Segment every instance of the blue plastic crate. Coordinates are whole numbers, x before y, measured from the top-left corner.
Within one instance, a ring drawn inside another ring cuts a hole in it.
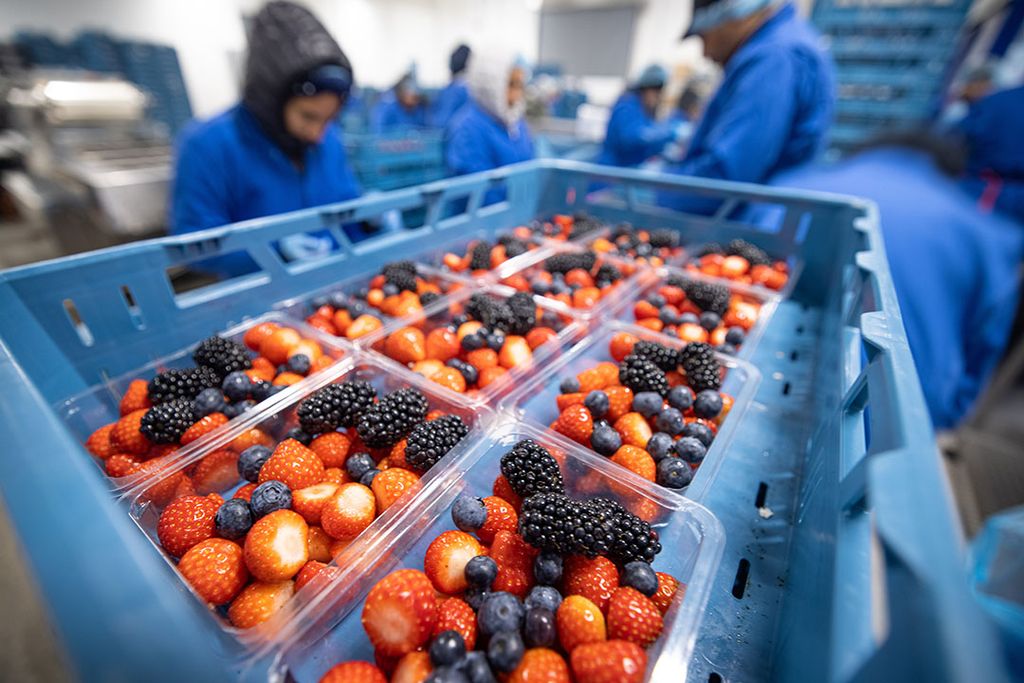
[[[244,671],[232,670],[213,647],[204,608],[187,599],[171,570],[130,523],[49,405],[101,379],[134,367],[141,357],[165,354],[195,339],[195,329],[216,329],[337,281],[475,234],[488,234],[541,216],[585,210],[604,220],[675,228],[687,243],[743,237],[770,251],[802,259],[804,269],[788,300],[781,301],[750,360],[765,377],[713,484],[690,493],[722,520],[728,540],[689,667],[688,680],[930,680],[1005,680],[993,634],[968,593],[961,534],[904,333],[873,206],[847,198],[700,180],[548,160],[199,233],[132,244],[0,273],[0,382],[5,387],[0,420],[5,446],[0,462],[0,489],[76,670],[82,679],[266,679],[269,662],[254,662]],[[259,273],[176,296],[164,271],[193,260],[244,249],[262,267]],[[340,226],[393,210],[424,210],[425,227],[351,245]],[[284,264],[272,246],[281,236],[327,228],[342,248],[321,262]],[[642,201],[655,190],[691,193],[724,200],[718,215],[705,218],[666,211]],[[785,221],[776,233],[762,233],[729,216],[749,202],[782,205]],[[496,185],[507,189],[507,201],[481,207],[483,194]],[[466,212],[448,216],[447,206],[465,199]],[[595,182],[611,189],[588,195]]]
[[[423,129],[411,129],[381,134],[347,133],[344,137],[347,154],[354,171],[362,184],[369,189],[392,190],[438,180],[445,176],[443,152],[443,134],[441,130]]]

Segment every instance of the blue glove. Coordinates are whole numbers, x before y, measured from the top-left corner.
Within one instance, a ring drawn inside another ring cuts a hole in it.
[[[320,238],[307,234],[297,234],[280,239],[280,252],[287,261],[302,261],[323,258],[331,252],[332,246],[331,240],[324,238]]]

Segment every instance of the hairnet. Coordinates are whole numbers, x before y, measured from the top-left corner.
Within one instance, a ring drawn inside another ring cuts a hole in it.
[[[663,88],[668,79],[668,74],[665,68],[658,64],[651,64],[644,69],[631,84],[632,89],[659,88]]]
[[[687,30],[682,37],[686,38],[714,28],[730,20],[745,18],[765,8],[775,4],[781,4],[781,0],[695,0],[692,20]]]

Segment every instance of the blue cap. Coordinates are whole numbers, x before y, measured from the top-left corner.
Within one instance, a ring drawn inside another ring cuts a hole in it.
[[[695,0],[693,18],[689,27],[682,37],[686,38],[703,33],[716,27],[727,21],[744,18],[774,4],[778,4],[779,0]]]
[[[323,92],[329,92],[344,98],[349,94],[353,84],[352,72],[343,66],[332,64],[327,64],[314,69],[292,86],[293,94],[299,96],[311,96]]]
[[[665,68],[658,64],[651,64],[642,71],[632,84],[633,89],[657,88],[659,89],[664,87],[668,79],[668,73]]]

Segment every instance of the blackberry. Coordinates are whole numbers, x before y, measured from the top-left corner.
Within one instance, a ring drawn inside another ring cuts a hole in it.
[[[593,268],[596,262],[596,253],[592,251],[587,251],[580,253],[564,253],[556,254],[545,260],[545,268],[548,272],[555,273],[566,273],[577,268],[589,271]]]
[[[653,362],[658,368],[666,372],[676,370],[679,364],[679,353],[676,349],[670,348],[660,343],[643,340],[636,342],[633,348],[632,354]]]
[[[576,547],[573,530],[575,522],[581,519],[581,507],[578,502],[571,499],[561,493],[550,492],[534,494],[523,501],[518,520],[520,533],[526,542],[538,549],[564,555],[573,553]]]
[[[704,245],[695,252],[695,256],[699,258],[706,255],[715,254],[723,255],[725,251],[721,244],[712,242]]]
[[[436,292],[429,292],[429,291],[420,295],[420,303],[424,308],[432,304],[441,299],[441,295]]]
[[[405,459],[413,468],[421,472],[426,471],[441,459],[460,441],[468,434],[468,428],[462,419],[456,415],[446,415],[430,421],[417,424],[407,438],[407,444],[405,450]]]
[[[501,471],[516,494],[524,498],[539,493],[564,493],[564,485],[560,469],[557,462],[548,450],[529,438],[519,442],[501,458]]]
[[[403,388],[389,394],[365,411],[359,419],[356,429],[358,434],[369,448],[391,447],[407,436],[415,426],[424,420],[428,410],[427,398],[416,388]]]
[[[148,384],[148,396],[151,402],[156,405],[177,399],[193,399],[203,390],[209,388],[219,388],[222,380],[213,369],[206,367],[198,367],[184,370],[169,370],[155,376]]]
[[[621,271],[615,266],[610,264],[603,264],[598,269],[595,275],[595,282],[606,282],[609,284],[613,283],[621,279],[622,277]]]
[[[743,257],[752,265],[769,265],[773,262],[764,250],[742,239],[734,239],[726,246],[726,252],[730,255],[734,255]]]
[[[416,278],[417,274],[417,269],[414,263],[406,260],[391,263],[384,266],[382,273],[385,278],[385,282],[392,284],[400,291],[411,291],[415,292],[417,288]]]
[[[186,430],[196,421],[193,405],[191,399],[179,398],[152,407],[146,412],[141,421],[140,431],[149,441],[159,444],[168,444],[177,443]]]
[[[636,561],[651,563],[662,549],[657,532],[651,528],[650,524],[629,512],[618,503],[607,498],[595,498],[584,502],[584,514],[600,521],[603,528],[610,529],[609,547],[605,554],[614,561],[620,564]]]
[[[517,292],[508,298],[506,302],[511,314],[511,326],[505,331],[514,335],[525,335],[536,326],[537,322],[536,314],[537,306],[531,295],[523,292]]]
[[[728,308],[730,293],[728,288],[722,285],[691,280],[677,280],[674,284],[683,288],[687,296],[700,310],[713,312],[723,317]]]
[[[670,229],[659,229],[651,231],[649,238],[649,243],[656,248],[670,248],[678,246],[679,242],[679,233]]]
[[[213,336],[200,343],[193,354],[193,359],[197,366],[211,368],[221,380],[232,372],[249,369],[252,365],[249,352],[245,346],[218,336]]]
[[[504,235],[498,238],[498,243],[505,247],[505,253],[506,257],[511,258],[518,256],[528,251],[529,245],[524,241],[511,235]]]
[[[466,313],[483,324],[485,328],[507,330],[514,325],[513,313],[507,303],[494,299],[483,293],[477,293],[472,295],[470,299],[465,306]]]
[[[485,241],[479,241],[471,248],[470,270],[489,270],[491,266],[491,245]]]
[[[704,342],[691,342],[680,353],[680,362],[685,372],[688,384],[697,393],[707,389],[719,389],[721,385],[721,366],[715,355],[711,346]]]
[[[619,376],[620,382],[631,389],[634,393],[647,392],[654,392],[665,397],[670,389],[665,374],[654,362],[635,354],[629,354],[620,365]]]
[[[573,225],[569,232],[568,239],[572,240],[589,233],[604,228],[604,224],[599,220],[586,214],[577,214],[574,219]]]
[[[317,434],[332,431],[340,427],[353,427],[362,414],[371,407],[376,396],[376,390],[366,381],[351,381],[340,384],[332,384],[320,389],[299,404],[297,413],[302,430],[309,434]]]
[[[657,534],[650,525],[626,510],[620,504],[605,498],[596,498],[583,501],[574,500],[558,493],[539,493],[524,500],[519,518],[519,531],[526,541],[540,550],[562,554],[579,554],[592,558],[602,554],[621,564],[638,560],[650,563],[662,549]]]

